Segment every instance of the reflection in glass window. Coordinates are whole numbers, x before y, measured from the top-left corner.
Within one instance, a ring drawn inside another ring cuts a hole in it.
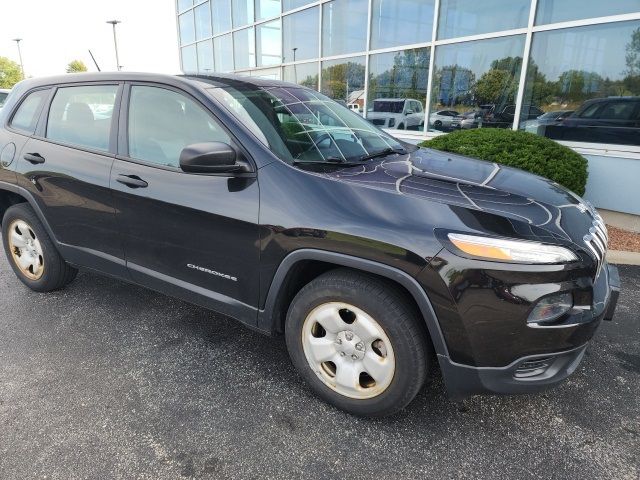
[[[371,47],[375,49],[405,45],[431,41],[435,0],[373,0]]]
[[[347,53],[364,51],[366,49],[367,31],[366,19],[368,15],[368,0],[338,0],[323,4],[322,47],[322,52],[324,56],[338,55]]]
[[[369,74],[370,74],[367,118],[374,124],[384,128],[392,128],[404,130],[422,130],[424,126],[425,113],[424,106],[426,99],[430,54],[428,48],[416,49],[372,55],[370,59]]]
[[[524,95],[524,104],[539,106],[544,111],[563,112],[561,118],[533,118],[529,115],[522,115],[519,128],[558,140],[629,145],[640,145],[640,21],[627,22],[541,32],[534,34]]]
[[[207,40],[197,44],[198,72],[202,74],[208,74],[214,72],[214,64],[213,45],[212,40]]]
[[[108,151],[112,120],[116,94],[118,89],[118,85],[97,85],[93,86],[64,87],[58,89],[51,104],[47,125],[46,138],[64,143],[82,146],[103,151]]]
[[[195,40],[195,34],[194,17],[193,10],[191,10],[186,13],[179,16],[179,20],[180,36],[180,40],[182,45],[194,42]]]
[[[283,27],[284,63],[288,62],[318,58],[319,56],[319,41],[318,37],[319,23],[319,7],[308,9],[283,17]]]
[[[298,84],[317,90],[318,88],[318,62],[312,62],[310,63],[297,64],[284,67],[284,81]]]
[[[305,5],[310,3],[314,3],[315,0],[283,0],[283,11],[286,12],[286,11],[301,7]]]
[[[194,9],[195,17],[195,28],[196,40],[201,40],[212,36],[211,13],[209,2],[207,2],[200,5]]]
[[[281,0],[255,0],[255,11],[256,21],[275,17],[279,15],[281,11]]]
[[[238,70],[255,67],[255,40],[254,27],[238,31],[233,33],[235,69]]]
[[[268,23],[261,24],[256,27],[256,39],[258,56],[257,57],[257,66],[267,66],[280,64],[282,59],[282,38],[281,23],[279,19]]]
[[[145,86],[132,86],[129,110],[128,135],[129,157],[155,164],[178,168],[180,154],[185,147],[196,143],[209,142],[233,143],[228,134],[203,108],[184,95],[167,89]]]
[[[364,105],[365,61],[365,57],[352,57],[352,58],[333,60],[322,62],[321,89],[322,93],[355,111],[362,113]]]
[[[249,24],[254,22],[254,0],[232,0],[232,10],[233,26],[238,27]]]
[[[49,88],[44,90],[39,90],[29,94],[25,100],[21,104],[11,120],[11,127],[30,133],[34,133],[36,128],[37,123],[41,108],[48,97],[50,92]]]
[[[193,6],[193,0],[178,0],[178,11],[181,12]]]
[[[440,6],[440,19],[438,29],[438,38],[441,39],[466,36],[519,28],[527,26],[530,12],[531,0],[442,0]]]
[[[231,34],[213,38],[214,46],[215,71],[222,73],[230,72],[234,70],[232,43]]]
[[[512,126],[524,48],[524,35],[519,35],[436,47],[432,97],[431,102],[431,112],[452,111],[460,113],[460,117],[450,122],[436,122],[437,118],[430,117],[430,128],[445,131],[461,128],[466,129],[484,127],[508,128]]]
[[[197,57],[196,44],[181,48],[182,71],[186,74],[193,73],[197,73]]]
[[[213,35],[232,30],[231,9],[231,0],[211,0],[212,19],[213,27]]]
[[[401,144],[363,119],[350,113],[319,93],[295,87],[283,87],[281,88],[255,89],[214,88],[208,91],[221,102],[243,123],[277,155],[286,162],[296,162],[300,165],[306,162],[316,163],[321,162],[334,163],[336,158],[351,161],[361,161],[363,156],[380,154],[391,148],[398,150],[403,149]]]
[[[616,0],[612,1],[594,0],[538,0],[536,20],[537,25],[575,20],[628,13],[640,12],[640,0]]]

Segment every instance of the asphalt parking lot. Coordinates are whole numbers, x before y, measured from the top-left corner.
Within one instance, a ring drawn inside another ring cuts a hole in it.
[[[640,472],[640,267],[621,267],[623,289],[616,322],[603,324],[575,376],[558,388],[541,395],[514,397],[476,397],[459,406],[446,400],[440,378],[435,377],[408,410],[393,418],[378,420],[355,419],[317,400],[302,383],[289,362],[283,341],[264,337],[213,313],[121,282],[84,272],[64,291],[41,296],[28,290],[14,278],[0,247],[0,479],[57,478],[162,478],[280,478],[394,479],[399,478],[565,478],[638,479]]]

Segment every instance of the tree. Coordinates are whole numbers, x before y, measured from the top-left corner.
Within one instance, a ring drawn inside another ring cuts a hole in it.
[[[20,65],[5,57],[0,57],[0,88],[10,89],[17,83],[22,80],[22,73]]]
[[[484,73],[477,82],[474,89],[475,95],[475,99],[478,104],[491,104],[495,103],[506,104],[513,104],[515,100],[518,84],[514,76],[509,72],[505,70],[492,69]]]
[[[66,70],[67,73],[74,73],[85,72],[88,70],[85,64],[80,60],[73,60],[67,65]]]
[[[626,46],[626,53],[625,60],[626,58],[627,69],[626,73],[630,76],[635,76],[640,75],[640,27],[633,32],[630,42]]]

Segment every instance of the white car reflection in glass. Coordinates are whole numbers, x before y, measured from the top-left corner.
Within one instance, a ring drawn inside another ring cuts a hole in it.
[[[382,128],[388,128],[402,130],[421,130],[424,126],[424,111],[423,104],[419,100],[404,98],[405,99],[391,98],[381,98],[373,101],[373,105],[369,110],[367,114],[367,119],[374,124]]]

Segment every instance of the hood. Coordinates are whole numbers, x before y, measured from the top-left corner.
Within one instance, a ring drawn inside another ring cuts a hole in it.
[[[355,183],[367,187],[392,191],[398,194],[418,197],[466,210],[472,210],[507,218],[513,224],[519,224],[517,229],[526,237],[526,230],[539,232],[534,236],[540,237],[540,229],[550,236],[549,240],[573,243],[584,249],[583,238],[593,225],[595,214],[592,206],[567,189],[554,182],[521,170],[493,163],[440,151],[422,148],[408,154],[392,157],[365,165],[336,170],[324,175],[340,181]]]

